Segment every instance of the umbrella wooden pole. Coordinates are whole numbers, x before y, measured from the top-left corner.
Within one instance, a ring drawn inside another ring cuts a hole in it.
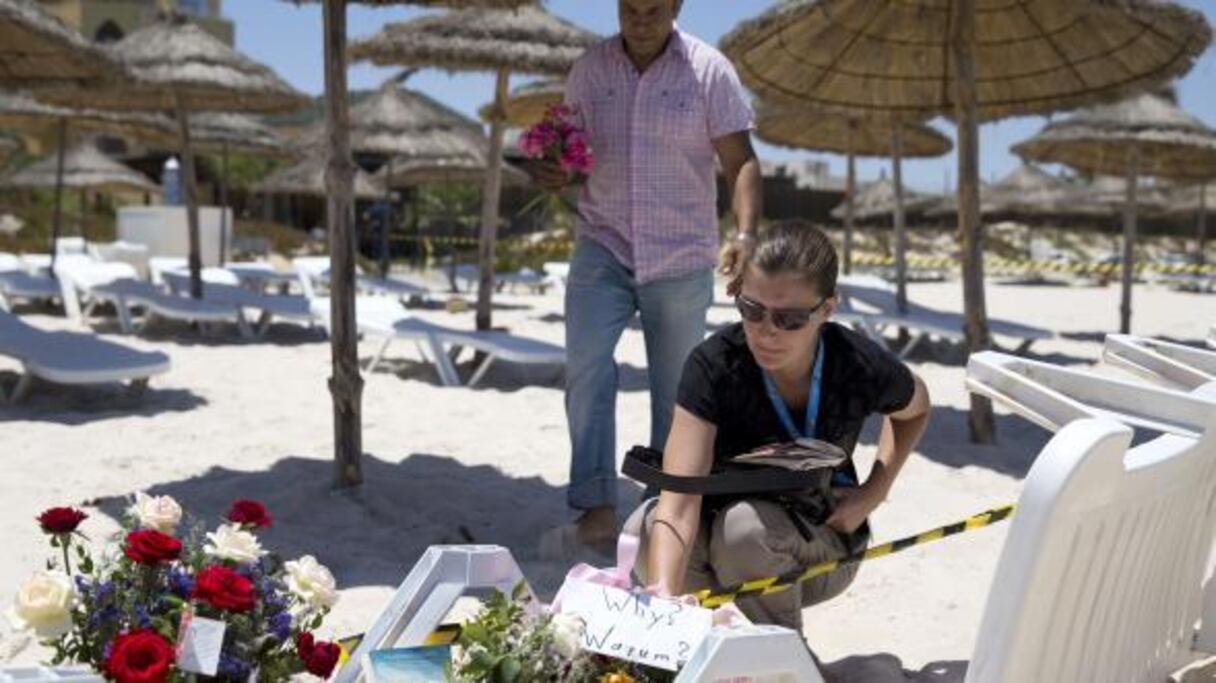
[[[1136,241],[1137,223],[1138,150],[1134,145],[1129,148],[1129,162],[1127,167],[1126,190],[1123,227],[1120,328],[1121,334],[1130,334],[1132,310],[1132,292],[1134,268],[1134,246]]]
[[[229,166],[228,143],[224,141],[221,145],[221,175],[220,194],[221,216],[219,253],[219,266],[223,267],[227,260],[227,235],[230,228],[228,220],[229,214]]]
[[[179,126],[182,161],[181,175],[186,203],[189,246],[190,293],[193,298],[202,299],[200,230],[199,223],[197,182],[195,162],[191,144],[189,125],[189,115],[180,93],[174,93],[176,116]]]
[[[848,125],[849,130],[847,142],[847,164],[845,192],[846,196],[843,244],[843,272],[847,275],[851,273],[856,183],[854,144],[854,136],[855,122],[850,121]]]
[[[79,235],[87,240],[87,231],[86,227],[87,215],[87,188],[81,187],[78,194],[79,212]]]
[[[329,155],[325,177],[330,248],[331,330],[331,353],[333,372],[329,385],[334,405],[335,455],[334,488],[355,487],[362,483],[361,460],[361,396],[363,385],[358,361],[354,287],[355,283],[355,249],[353,191],[355,169],[350,150],[350,124],[346,62],[346,0],[324,0],[324,43],[326,99],[326,133]]]
[[[979,212],[979,147],[974,52],[976,27],[975,16],[975,0],[958,0],[951,4],[951,47],[955,64],[955,95],[958,159],[958,226],[962,252],[962,271],[965,321],[964,330],[969,352],[974,353],[990,348],[990,341],[985,304],[982,255],[983,238]],[[995,443],[995,423],[991,400],[971,392],[970,397],[969,428],[972,441],[978,443]]]
[[[1199,207],[1196,230],[1197,254],[1197,263],[1203,265],[1206,261],[1206,227],[1207,209],[1206,205],[1207,183],[1206,181],[1200,184],[1199,191]]]
[[[58,121],[57,132],[56,178],[54,192],[54,201],[52,217],[51,272],[54,277],[57,254],[57,243],[61,234],[62,224],[62,209],[67,128],[68,124],[68,117],[60,117]]]
[[[479,331],[491,329],[491,302],[494,285],[495,243],[501,194],[501,164],[505,119],[505,110],[508,96],[509,70],[501,67],[497,73],[495,98],[491,115],[491,135],[487,170],[484,187],[479,248],[480,277],[476,310],[476,326]]]
[[[390,154],[387,161],[387,173],[385,177],[384,210],[380,226],[379,245],[379,256],[380,274],[381,278],[387,278],[389,271],[389,231],[392,224],[393,210],[391,198],[391,185],[393,170],[393,158]]]
[[[903,196],[902,171],[902,133],[900,123],[895,123],[892,127],[892,165],[895,200],[893,226],[895,246],[896,286],[897,308],[902,315],[907,312],[907,262],[906,258],[907,242]]]

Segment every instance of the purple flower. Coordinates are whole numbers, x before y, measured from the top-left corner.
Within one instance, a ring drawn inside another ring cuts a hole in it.
[[[187,600],[194,588],[194,580],[189,574],[177,568],[172,568],[168,574],[168,585],[171,592],[178,597]]]
[[[292,622],[291,614],[287,612],[281,612],[271,617],[269,621],[269,629],[272,637],[282,642],[287,642],[290,638]]]
[[[230,655],[225,654],[221,654],[217,672],[220,677],[233,681],[246,681],[251,671],[251,667],[249,663]]]
[[[139,628],[150,628],[152,624],[151,618],[147,610],[141,606],[135,606],[135,612],[136,620],[138,624]]]

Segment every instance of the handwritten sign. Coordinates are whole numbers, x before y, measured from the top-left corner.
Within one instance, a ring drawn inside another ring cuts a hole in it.
[[[614,657],[673,671],[686,661],[711,629],[713,616],[710,610],[678,601],[568,578],[563,588],[561,612],[574,614],[582,618],[586,625],[581,644],[584,649]]]
[[[182,615],[179,633],[177,667],[182,671],[200,674],[207,676],[216,676],[226,628],[225,622],[194,616],[190,610],[184,610]]]

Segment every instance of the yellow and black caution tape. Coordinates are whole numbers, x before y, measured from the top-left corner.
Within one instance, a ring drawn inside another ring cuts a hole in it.
[[[853,554],[840,559],[819,563],[803,569],[794,570],[778,576],[751,580],[714,592],[710,588],[693,593],[703,607],[714,608],[748,595],[769,595],[829,573],[842,567],[886,556],[968,531],[988,526],[1009,518],[1014,511],[1015,505],[1008,505],[973,516],[961,521],[870,548],[862,552]]]
[[[1112,275],[1121,271],[1121,264],[1110,262],[1085,262],[1039,261],[1028,259],[1014,259],[988,256],[984,261],[985,270],[990,274],[1014,274],[1034,272],[1072,273],[1086,275]],[[1170,264],[1143,262],[1132,265],[1136,273],[1151,272],[1174,275],[1216,275],[1216,264]],[[957,259],[946,257],[931,257],[908,255],[906,259],[908,267],[951,269],[960,267],[960,263]],[[864,266],[895,266],[894,257],[878,254],[855,254],[852,258],[853,264]]]

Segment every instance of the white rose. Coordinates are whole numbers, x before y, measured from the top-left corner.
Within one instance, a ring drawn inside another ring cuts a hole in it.
[[[72,579],[61,572],[37,573],[20,588],[8,616],[14,627],[18,629],[32,629],[40,638],[49,639],[56,638],[68,632],[72,628],[71,610],[76,600],[76,594]]]
[[[141,527],[158,530],[164,533],[171,533],[176,529],[182,518],[182,508],[171,496],[150,496],[142,492],[136,492],[134,504],[128,508],[128,513],[137,519]]]
[[[577,615],[566,613],[560,613],[551,618],[550,625],[556,650],[565,658],[570,659],[577,655],[581,648],[582,637],[585,629],[584,621]]]
[[[220,526],[215,532],[205,534],[208,542],[204,545],[204,551],[207,555],[221,559],[242,563],[255,561],[268,553],[262,549],[256,536],[249,532],[242,530],[239,525],[233,524]]]
[[[329,570],[309,554],[294,561],[289,561],[284,564],[287,588],[311,609],[332,608],[338,599],[335,579]]]

